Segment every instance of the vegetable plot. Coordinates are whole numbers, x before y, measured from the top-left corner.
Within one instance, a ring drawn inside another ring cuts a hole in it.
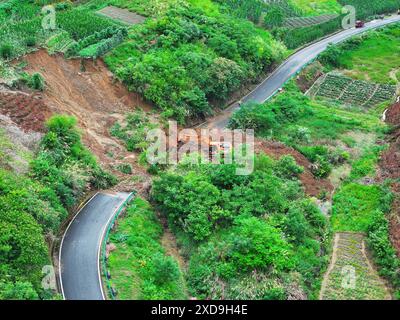
[[[320,97],[337,101],[343,104],[369,108],[377,105],[385,101],[393,99],[396,93],[396,86],[384,84],[377,84],[365,81],[356,80],[334,73],[329,73],[316,81],[308,93],[311,97]]]

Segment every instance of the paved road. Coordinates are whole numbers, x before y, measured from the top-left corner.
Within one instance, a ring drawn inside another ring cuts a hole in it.
[[[63,296],[65,300],[105,300],[100,275],[99,256],[101,244],[106,228],[109,222],[116,212],[127,199],[130,195],[126,193],[109,194],[98,193],[91,199],[75,217],[67,229],[62,240],[60,251],[60,283]]]
[[[388,24],[400,21],[400,15],[396,15],[382,20],[377,20],[367,23],[364,28],[356,29],[356,28],[345,30],[313,44],[297,52],[291,56],[282,64],[266,79],[253,91],[248,95],[242,99],[242,102],[251,101],[262,103],[267,100],[293,76],[301,69],[315,58],[327,48],[330,43],[339,43],[353,36],[369,30],[378,28]],[[239,104],[234,104],[219,115],[209,120],[199,127],[222,129],[226,127],[233,112],[239,109]]]

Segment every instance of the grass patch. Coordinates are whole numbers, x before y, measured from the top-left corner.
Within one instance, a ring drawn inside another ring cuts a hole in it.
[[[347,43],[342,45],[347,46],[345,50],[341,50],[338,59],[338,64],[341,69],[347,69],[346,74],[355,79],[386,84],[396,84],[396,79],[390,75],[400,68],[400,55],[394,53],[400,51],[400,25],[396,24],[379,31],[374,31],[357,39],[351,41],[351,44]]]
[[[112,277],[112,285],[118,289],[118,299],[124,300],[149,299],[153,300],[156,299],[164,300],[171,299],[186,299],[183,278],[175,259],[165,255],[165,251],[160,243],[163,231],[161,224],[151,206],[144,200],[137,197],[128,208],[125,216],[118,221],[118,227],[111,235],[110,241],[118,248],[110,254],[108,264]]]
[[[341,188],[334,196],[333,201],[332,217],[331,220],[334,232],[343,231],[366,232],[376,212],[380,209],[381,203],[381,199],[384,195],[380,186],[373,185],[369,186],[355,183],[349,183]]]

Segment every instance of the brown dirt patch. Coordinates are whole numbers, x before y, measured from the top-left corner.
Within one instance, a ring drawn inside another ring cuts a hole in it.
[[[9,90],[9,89],[0,87],[0,113],[7,116],[22,129],[27,132],[33,131],[36,132],[44,132],[44,123],[51,113],[47,105],[43,100],[43,94],[35,94]]]
[[[123,121],[127,113],[138,107],[148,111],[152,108],[136,94],[131,93],[118,81],[114,77],[101,60],[94,61],[90,60],[81,61],[81,59],[67,60],[61,55],[50,56],[44,49],[27,55],[23,58],[28,64],[25,70],[29,73],[40,72],[46,81],[46,88],[40,101],[49,108],[50,112],[54,114],[66,114],[75,116],[82,131],[84,144],[97,156],[102,166],[116,174],[122,181],[118,187],[118,191],[128,191],[135,187],[140,191],[149,179],[145,169],[137,165],[137,155],[126,151],[125,146],[118,140],[110,136],[109,129],[117,121]],[[125,175],[114,168],[120,163],[128,163],[132,165],[134,174],[143,177],[140,182],[132,182],[132,175]]]
[[[400,183],[393,183],[392,186],[392,190],[395,195],[395,198],[392,207],[392,213],[390,219],[390,230],[391,240],[393,244],[397,251],[398,256],[400,256]]]
[[[297,76],[296,81],[296,82],[300,89],[303,93],[307,92],[308,88],[309,90],[318,78],[323,75],[322,69],[322,65],[318,62],[314,62],[303,69],[303,71]]]
[[[255,141],[255,149],[256,153],[263,152],[275,159],[279,159],[281,157],[285,155],[292,155],[295,159],[298,165],[304,167],[304,172],[300,175],[300,179],[305,189],[306,194],[316,197],[320,195],[325,191],[330,196],[333,190],[333,186],[328,180],[324,179],[319,179],[315,178],[311,171],[311,164],[309,160],[304,156],[300,153],[294,149],[286,146],[280,142],[270,141]]]
[[[393,180],[400,179],[400,103],[396,103],[389,108],[386,114],[386,121],[395,127],[388,139],[390,144],[389,148],[383,153],[380,162],[380,180],[391,179]],[[397,253],[400,257],[400,183],[395,181],[392,185],[392,190],[394,194],[394,201],[392,207],[392,213],[390,217],[390,233],[392,242],[397,251]]]
[[[400,126],[400,102],[398,102],[391,106],[387,111],[386,116],[387,122],[393,125],[395,125]]]

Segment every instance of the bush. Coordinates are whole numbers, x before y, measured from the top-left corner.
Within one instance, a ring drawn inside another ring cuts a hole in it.
[[[161,254],[157,254],[153,257],[152,261],[154,272],[155,284],[162,285],[178,279],[180,275],[179,268],[176,261],[171,257],[166,256]]]
[[[56,191],[63,204],[68,208],[73,207],[78,199],[91,188],[101,189],[106,188],[116,183],[116,179],[108,173],[103,171],[97,163],[94,157],[82,144],[80,134],[76,127],[76,118],[64,115],[56,115],[49,119],[47,123],[47,132],[41,142],[41,147],[37,157],[32,163],[32,171],[35,178]]]
[[[282,8],[278,6],[274,6],[270,5],[268,9],[266,14],[264,17],[264,26],[267,28],[271,29],[277,27],[281,27],[284,21],[285,15],[285,14]]]
[[[286,155],[281,157],[275,166],[275,171],[277,175],[285,179],[297,179],[300,174],[304,172],[304,168],[300,166],[298,166],[295,159],[290,155]]]
[[[4,58],[3,59],[7,60],[13,57],[14,51],[14,47],[10,44],[2,44],[0,47],[0,57]]]
[[[26,46],[30,47],[34,47],[36,44],[36,38],[32,36],[30,38],[29,36],[26,40]]]
[[[37,73],[35,73],[29,78],[28,82],[28,86],[33,89],[36,90],[43,91],[45,87],[45,82],[41,74]]]
[[[395,286],[395,289],[400,290],[400,259],[397,257],[396,252],[390,240],[389,223],[384,213],[380,211],[377,211],[372,219],[372,221],[367,230],[367,242],[373,253],[375,261],[380,268],[379,269],[380,274],[390,280],[391,285]]]
[[[329,66],[333,68],[339,68],[341,67],[341,63],[340,58],[343,52],[341,48],[338,45],[330,44],[326,50],[322,53],[319,56],[319,61],[323,64],[327,66]]]
[[[271,112],[267,111],[264,105],[253,102],[249,102],[242,105],[240,109],[235,112],[229,121],[229,127],[233,129],[250,129],[264,131],[272,130],[278,125],[275,114]]]
[[[121,173],[128,174],[132,174],[132,166],[129,164],[121,164],[117,166],[117,168]]]

